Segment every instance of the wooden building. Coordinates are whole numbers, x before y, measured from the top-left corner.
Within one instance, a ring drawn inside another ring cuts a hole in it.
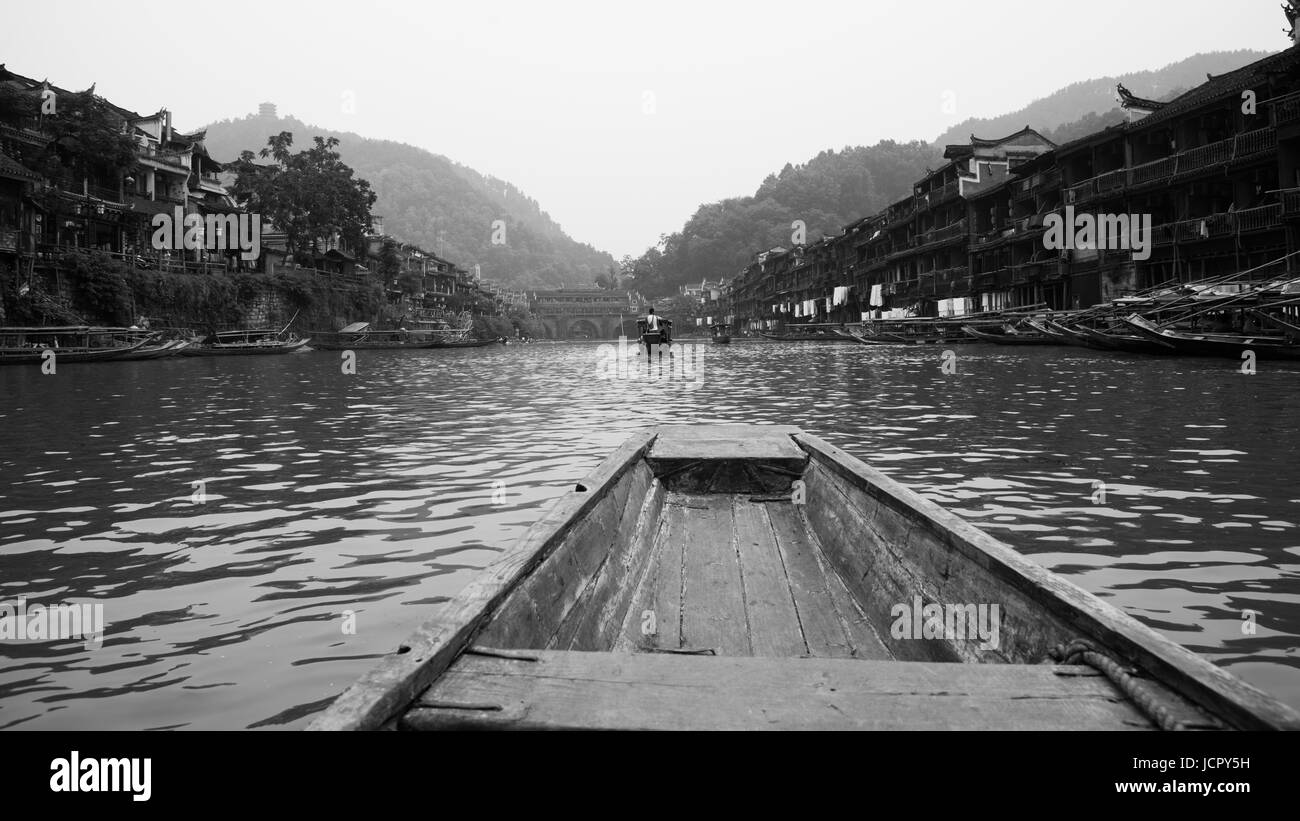
[[[910,195],[809,245],[763,252],[722,288],[720,310],[742,327],[760,327],[779,322],[847,322],[866,316],[933,316],[1041,304],[1060,309],[1088,306],[1158,285],[1244,271],[1259,276],[1300,271],[1300,46],[1293,47],[1207,81],[1169,101],[1152,100],[1121,86],[1116,90],[1130,120],[1058,147],[1030,127],[1005,137],[945,146],[945,164],[916,182]],[[1048,241],[1049,226],[1076,214],[1150,219],[1151,233],[1142,248],[1103,243],[1075,248]]]

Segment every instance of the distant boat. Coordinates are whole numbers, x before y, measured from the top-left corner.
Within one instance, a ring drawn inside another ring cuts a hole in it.
[[[821,328],[814,330],[804,330],[781,333],[773,333],[758,331],[760,336],[773,341],[796,342],[853,342],[853,338],[842,335],[834,330]]]
[[[637,319],[637,325],[640,342],[644,345],[656,345],[660,344],[671,345],[672,331],[672,321],[658,317],[658,330],[652,331],[648,330],[648,322],[644,319]]]
[[[470,333],[473,329],[473,317],[467,310],[455,315],[439,311],[429,311],[418,315],[411,321],[413,332],[426,335],[430,341],[438,343],[463,343],[471,341]],[[436,344],[427,347],[477,347],[477,345],[451,344]]]
[[[0,364],[39,364],[45,361],[44,351],[54,351],[56,363],[104,361],[122,358],[157,342],[156,335],[140,329],[116,327],[74,326],[54,326],[50,327],[0,327]]]
[[[991,329],[981,330],[968,325],[962,327],[963,331],[978,340],[991,342],[1002,345],[1055,345],[1062,344],[1061,340],[1047,336],[1041,333],[1029,334],[1004,328],[995,331]]]
[[[477,340],[479,339],[465,339],[457,341],[436,341],[420,346],[425,349],[448,348],[472,348],[483,347],[500,343],[495,339]]]
[[[194,344],[186,346],[180,353],[185,356],[238,356],[283,354],[298,350],[307,345],[311,339],[285,338],[283,331],[272,329],[247,329],[222,331],[212,334]]]
[[[729,344],[731,340],[728,323],[717,323],[710,326],[713,344]]]
[[[357,322],[348,325],[336,332],[324,331],[311,331],[311,348],[323,350],[368,350],[413,349],[433,347],[440,342],[430,331],[401,329],[375,330],[367,322]]]

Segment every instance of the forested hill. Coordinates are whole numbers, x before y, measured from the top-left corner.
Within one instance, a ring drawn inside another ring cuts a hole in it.
[[[568,237],[539,204],[511,185],[423,149],[391,141],[364,138],[352,133],[323,130],[291,117],[251,116],[207,125],[207,147],[216,160],[232,161],[244,150],[260,151],[269,137],[284,130],[293,133],[295,150],[309,148],[315,136],[338,137],[341,159],[369,182],[379,197],[372,212],[383,217],[384,232],[420,246],[468,268],[480,263],[483,277],[523,287],[590,286],[597,276],[608,274],[614,263],[612,256]],[[506,244],[491,244],[493,220],[506,221]]]
[[[666,235],[662,243],[635,260],[625,260],[622,268],[634,275],[636,289],[655,296],[675,293],[679,285],[734,276],[762,249],[790,245],[792,220],[804,220],[809,243],[824,234],[837,234],[843,226],[905,196],[927,169],[941,166],[943,145],[967,142],[971,135],[994,139],[1030,126],[1060,145],[1124,120],[1125,112],[1117,107],[1115,87],[1120,82],[1140,97],[1165,100],[1204,82],[1206,73],[1221,74],[1267,56],[1267,52],[1241,51],[1199,54],[1160,69],[1074,83],[1015,112],[998,117],[967,120],[952,127],[932,143],[883,141],[868,147],[847,147],[839,151],[828,150],[800,165],[787,164],[779,174],[769,175],[753,195],[702,205],[679,231]]]
[[[802,219],[810,242],[825,233],[837,233],[843,225],[877,211],[904,194],[926,169],[942,163],[941,152],[935,146],[919,141],[904,143],[884,141],[869,147],[849,147],[839,151],[826,150],[800,166],[787,165],[777,174],[768,175],[753,196],[739,197],[701,206],[681,230],[665,237],[663,244],[635,260],[624,260],[623,273],[633,275],[636,290],[655,295],[672,294],[680,284],[730,276],[744,267],[758,250],[791,244],[792,222]]]
[[[1117,109],[1116,86],[1121,83],[1137,96],[1155,100],[1164,100],[1205,82],[1207,74],[1219,75],[1268,56],[1269,52],[1248,50],[1201,53],[1158,69],[1105,77],[1073,83],[1016,111],[993,118],[971,118],[955,125],[936,139],[938,145],[967,142],[970,136],[993,139],[1013,133],[1028,125],[1043,133],[1082,118],[1091,113],[1100,115]]]

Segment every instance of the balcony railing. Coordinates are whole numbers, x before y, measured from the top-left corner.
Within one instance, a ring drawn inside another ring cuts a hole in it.
[[[1276,128],[1269,126],[1196,148],[1165,158],[1129,168],[1110,171],[1083,181],[1066,189],[1066,204],[1076,204],[1126,188],[1164,180],[1173,177],[1232,162],[1275,149],[1277,145]]]
[[[941,242],[964,236],[967,229],[967,222],[965,218],[949,225],[928,231],[913,238],[912,247],[918,247]]]
[[[1275,228],[1281,226],[1284,205],[1279,203],[1241,211],[1211,215],[1159,225],[1153,228],[1154,244],[1161,245],[1198,241]]]
[[[1270,229],[1280,226],[1284,205],[1279,203],[1266,206],[1239,211],[1234,214],[1238,233]]]
[[[1300,216],[1300,189],[1291,189],[1282,191],[1283,209],[1283,215],[1289,217],[1295,217]]]
[[[1279,126],[1289,124],[1300,120],[1300,93],[1288,95],[1273,101],[1274,119],[1275,124]]]
[[[37,259],[44,264],[53,265],[63,254],[91,251],[114,259],[134,269],[179,273],[207,274],[224,273],[230,269],[225,261],[216,261],[196,262],[178,258],[179,252],[169,253],[151,250],[136,254],[88,249],[74,246],[43,244],[37,248]]]
[[[919,212],[938,205],[950,199],[959,192],[959,181],[952,181],[936,189],[916,195],[916,210]]]
[[[908,220],[917,212],[916,201],[907,201],[906,205],[892,209],[888,213],[886,227],[891,227]]]

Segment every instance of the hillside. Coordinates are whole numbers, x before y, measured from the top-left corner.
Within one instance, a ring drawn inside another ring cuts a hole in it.
[[[598,275],[607,274],[614,265],[612,256],[568,237],[537,202],[510,185],[423,149],[391,141],[370,139],[348,132],[326,131],[291,117],[251,116],[207,125],[207,147],[215,158],[229,162],[243,150],[260,151],[268,137],[285,130],[293,133],[295,148],[307,148],[315,136],[337,136],[341,158],[362,178],[368,180],[379,197],[372,212],[383,217],[384,232],[434,252],[467,268],[479,263],[483,277],[522,287],[549,287],[561,284],[589,286]],[[493,220],[506,221],[505,245],[491,244]]]
[[[660,247],[652,249],[636,261],[624,260],[623,272],[634,276],[636,289],[651,295],[671,294],[680,284],[728,276],[745,266],[756,251],[777,246],[790,247],[793,221],[802,220],[810,243],[825,233],[838,233],[843,225],[877,211],[904,194],[926,169],[942,163],[940,150],[922,141],[903,143],[884,141],[869,147],[847,147],[840,151],[826,150],[798,167],[788,164],[779,173],[769,175],[753,195],[701,206],[681,230],[665,237]]]
[[[1116,109],[1116,85],[1120,82],[1135,94],[1148,99],[1163,100],[1205,82],[1207,73],[1218,75],[1268,56],[1269,52],[1248,50],[1201,53],[1158,69],[1092,79],[1071,84],[1016,111],[992,118],[971,118],[953,126],[935,140],[938,145],[967,142],[971,134],[984,138],[995,138],[1015,132],[1028,125],[1044,133],[1084,117],[1091,113],[1100,115]]]
[[[1125,120],[1127,114],[1117,106],[1115,88],[1120,81],[1138,96],[1167,100],[1205,81],[1206,73],[1220,74],[1267,56],[1266,52],[1244,50],[1199,54],[1160,69],[1074,83],[1015,112],[993,118],[969,119],[950,128],[933,143],[883,141],[872,146],[826,151],[799,165],[787,164],[779,174],[770,174],[753,195],[701,206],[679,231],[666,235],[659,246],[623,264],[624,273],[632,273],[639,291],[656,296],[672,294],[682,284],[735,275],[757,252],[777,245],[790,246],[792,220],[804,220],[809,243],[824,234],[836,234],[843,226],[907,195],[913,183],[929,169],[941,166],[943,145],[967,142],[971,134],[990,139],[1012,133],[1028,125],[1060,145]]]

